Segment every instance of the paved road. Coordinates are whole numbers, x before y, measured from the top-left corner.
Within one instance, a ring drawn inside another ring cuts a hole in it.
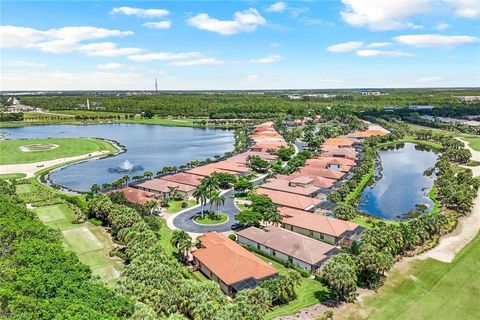
[[[294,144],[297,148],[298,152],[300,152],[304,150],[306,145],[306,143],[301,141],[297,139],[294,142]]]

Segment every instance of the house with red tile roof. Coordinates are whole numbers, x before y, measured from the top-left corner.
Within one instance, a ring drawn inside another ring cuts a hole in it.
[[[247,151],[228,158],[228,161],[233,162],[235,162],[243,164],[247,164],[247,158],[250,156],[258,156],[262,159],[268,161],[275,161],[277,158],[277,156],[266,152],[261,152]]]
[[[221,170],[226,170],[238,175],[243,176],[247,175],[251,173],[251,169],[245,165],[233,161],[232,162],[230,158],[226,160],[214,163],[207,165]]]
[[[201,247],[192,252],[194,265],[208,278],[219,283],[221,290],[229,296],[233,296],[241,290],[255,287],[262,281],[277,276],[278,274],[277,270],[235,242],[231,240],[223,234],[215,232],[209,232],[199,238]]]
[[[309,179],[308,183],[300,183],[294,179],[290,181],[284,179],[280,179],[271,179],[269,180],[261,186],[262,188],[280,191],[306,196],[312,197],[316,196],[321,189],[313,185],[313,179],[305,178]]]
[[[333,157],[344,158],[349,159],[355,161],[357,160],[357,156],[354,148],[346,148],[326,147],[322,147],[322,151],[321,156],[329,157]]]
[[[141,190],[131,187],[127,187],[120,190],[119,191],[123,193],[127,201],[129,202],[138,204],[143,205],[149,201],[150,200],[158,200],[158,195],[152,192]]]
[[[185,173],[192,174],[205,177],[209,176],[215,172],[220,173],[238,174],[237,173],[237,172],[217,168],[211,165],[203,165],[205,166],[201,166],[185,171]]]
[[[316,273],[325,262],[333,255],[342,252],[334,246],[282,228],[272,226],[268,226],[263,229],[252,227],[236,232],[238,242],[249,245],[263,252],[268,255],[273,256],[284,261],[289,261],[295,265],[305,270]]]
[[[354,161],[349,159],[333,157],[321,157],[308,159],[304,165],[312,168],[329,169],[336,170],[344,172],[349,172],[351,168],[355,165]]]
[[[338,148],[348,148],[352,147],[355,142],[359,142],[355,140],[357,139],[341,137],[335,137],[337,138],[332,138],[328,139],[324,142],[323,147],[328,147],[333,148],[331,147]]]
[[[319,240],[324,241],[331,244],[343,246],[350,246],[355,239],[356,241],[363,230],[358,224],[348,221],[326,216],[316,213],[284,207],[280,207],[279,211],[282,217],[282,227],[288,230]]]
[[[308,176],[317,176],[330,179],[337,180],[337,181],[341,179],[345,174],[345,172],[339,171],[339,170],[315,168],[310,166],[307,166],[302,168],[298,171],[301,175]]]
[[[337,180],[317,176],[315,175],[306,175],[299,172],[294,172],[293,174],[287,175],[279,175],[275,176],[279,179],[282,179],[291,181],[293,180],[302,179],[313,180],[312,183],[314,186],[327,189],[332,187],[336,181]]]
[[[271,199],[273,203],[278,205],[283,206],[304,210],[314,210],[320,205],[322,201],[318,199],[292,193],[274,190],[268,189],[262,187],[256,190],[257,195],[258,194],[267,196]]]
[[[191,197],[196,187],[191,185],[177,183],[175,182],[159,179],[152,179],[144,182],[136,186],[139,189],[159,194],[164,198],[168,196],[171,191],[171,188],[176,188],[177,192],[181,194],[185,198]]]
[[[181,184],[183,184],[190,185],[195,187],[199,185],[204,178],[204,176],[197,175],[189,173],[181,172],[182,173],[178,173],[171,175],[167,175],[160,178],[162,180],[174,182]]]
[[[288,147],[288,143],[287,143],[284,141],[268,141],[270,142],[264,141],[266,142],[259,142],[255,144],[250,148],[252,151],[261,152],[266,152],[271,149],[278,149],[282,147]]]

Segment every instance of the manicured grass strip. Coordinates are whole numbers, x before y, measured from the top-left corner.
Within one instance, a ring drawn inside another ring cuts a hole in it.
[[[97,151],[106,150],[113,153],[116,149],[109,143],[105,141],[96,139],[72,138],[53,138],[51,139],[32,139],[10,140],[4,140],[0,141],[0,165],[32,163],[41,161],[45,161],[68,157],[78,156],[88,154]],[[19,148],[22,146],[31,145],[33,144],[55,144],[60,146],[50,150],[31,152],[24,152]]]
[[[194,119],[183,118],[179,119],[166,118],[154,117],[150,119],[146,118],[136,117],[133,119],[122,119],[121,122],[129,123],[146,124],[152,124],[170,126],[175,126],[190,127],[194,126],[193,121]]]
[[[187,208],[182,208],[181,206],[184,201],[169,201],[168,204],[169,205],[166,211],[170,214],[174,214],[182,210],[186,209]],[[197,204],[198,203],[194,200],[190,199],[186,201],[188,205],[187,209],[188,208],[191,207]]]
[[[6,180],[11,179],[21,179],[26,177],[26,174],[22,173],[12,173],[10,174],[0,174],[0,179]]]
[[[219,217],[219,219],[213,219],[207,214],[205,214],[205,216],[203,218],[199,217],[194,218],[194,220],[197,224],[208,225],[213,225],[223,223],[227,221],[228,220],[228,216],[222,213],[217,213],[217,214]]]
[[[469,145],[472,149],[476,151],[480,151],[480,137],[462,137],[463,140],[467,141]]]
[[[16,193],[18,194],[22,194],[34,192],[35,190],[34,186],[33,186],[29,184],[22,184],[20,185],[16,185]]]
[[[431,259],[413,261],[407,270],[395,270],[391,272],[384,286],[378,292],[366,298],[364,303],[353,305],[343,313],[335,315],[335,319],[392,319],[396,320],[419,319],[432,319],[453,320],[458,319],[469,320],[478,319],[479,309],[480,279],[480,236],[477,236],[450,264]]]

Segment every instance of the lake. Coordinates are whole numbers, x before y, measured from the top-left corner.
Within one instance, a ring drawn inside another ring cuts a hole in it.
[[[416,209],[416,205],[424,205],[428,208],[424,211],[427,212],[433,207],[434,203],[428,196],[434,181],[434,177],[424,175],[425,170],[433,167],[437,159],[436,153],[422,146],[416,145],[412,143],[405,143],[379,150],[379,154],[381,166],[377,167],[373,184],[365,188],[360,196],[358,209],[368,214],[389,220],[395,220],[405,218],[410,211]]]
[[[234,150],[234,138],[233,131],[207,128],[173,127],[154,125],[130,124],[99,124],[97,125],[64,125],[30,126],[11,128],[2,128],[1,131],[8,134],[7,139],[62,137],[89,137],[102,138],[116,141],[127,148],[127,152],[111,157],[83,162],[68,166],[51,173],[51,180],[56,184],[78,191],[89,191],[92,184],[111,183],[126,174],[131,176],[142,175],[144,171],[149,170],[155,172],[166,166],[180,166],[191,160],[202,160]],[[116,170],[126,163],[133,166],[135,170],[126,173]]]

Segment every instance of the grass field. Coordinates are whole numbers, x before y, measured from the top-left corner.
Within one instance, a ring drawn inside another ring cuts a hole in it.
[[[477,151],[480,151],[480,137],[462,137],[463,140],[466,140],[471,148]]]
[[[150,119],[146,118],[136,117],[133,119],[122,119],[121,122],[128,123],[148,124],[152,124],[170,126],[179,126],[190,127],[194,126],[193,121],[193,119],[181,118],[183,119],[176,119],[166,118],[154,117]]]
[[[12,179],[21,179],[26,177],[27,176],[23,173],[13,173],[9,174],[0,174],[0,179],[5,179],[3,180]]]
[[[383,287],[379,291],[366,298],[364,302],[351,305],[341,312],[335,315],[335,319],[390,319],[394,320],[423,319],[461,320],[478,319],[480,310],[479,298],[480,294],[480,234],[450,263],[445,263],[430,259],[413,261],[410,265],[403,270],[397,268],[392,271]]]
[[[329,289],[324,286],[318,281],[308,278],[301,278],[301,284],[296,288],[297,297],[294,301],[282,306],[273,307],[272,310],[267,313],[265,319],[268,320],[283,316],[291,315],[296,313],[300,310],[318,303],[329,299],[330,295]],[[280,264],[266,257],[255,254],[261,259],[268,263],[281,273],[286,272],[287,268]]]
[[[0,165],[11,164],[16,164],[31,163],[56,159],[60,158],[78,156],[97,151],[106,150],[110,152],[114,152],[116,151],[115,147],[108,142],[96,139],[72,138],[54,138],[50,139],[39,139],[5,140],[0,140]],[[34,145],[43,145],[51,144],[58,145],[58,147],[53,149],[33,152],[24,152],[19,148],[23,146]]]
[[[168,204],[167,213],[172,214],[178,213],[180,211],[186,209],[186,208],[182,208],[181,205],[184,201],[169,201]],[[187,208],[189,208],[197,204],[198,203],[194,200],[191,199],[187,200],[188,207]]]
[[[113,283],[120,275],[123,265],[118,261],[108,258],[108,253],[113,249],[113,243],[104,229],[87,222],[79,224],[73,223],[75,216],[74,212],[65,204],[40,207],[33,209],[41,221],[49,227],[59,230],[63,236],[65,247],[75,252],[80,260],[91,268],[93,274],[98,276],[104,281],[108,283]],[[28,185],[19,185],[22,186],[30,186]]]

